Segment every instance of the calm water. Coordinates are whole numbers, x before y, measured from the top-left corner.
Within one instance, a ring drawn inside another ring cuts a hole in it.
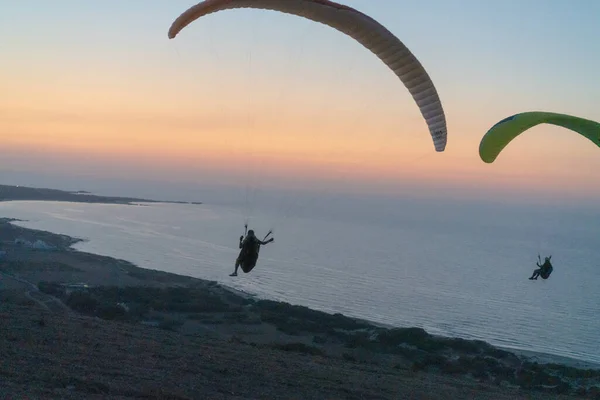
[[[452,204],[448,205],[406,201],[361,207],[337,205],[332,212],[314,211],[314,218],[277,214],[259,214],[250,221],[260,237],[274,226],[276,242],[263,248],[258,266],[251,274],[229,278],[237,252],[237,239],[243,231],[244,214],[233,207],[155,204],[148,206],[95,205],[45,202],[18,202],[0,203],[0,215],[29,220],[21,225],[89,239],[78,249],[128,260],[142,267],[167,271],[216,281],[260,296],[399,326],[421,326],[431,333],[481,339],[493,344],[600,362],[600,320],[597,315],[600,308],[600,246],[600,214],[580,212]],[[550,280],[528,281],[538,253],[552,253],[555,269]]]

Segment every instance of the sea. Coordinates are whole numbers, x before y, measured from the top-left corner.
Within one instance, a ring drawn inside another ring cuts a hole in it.
[[[80,250],[127,260],[141,267],[212,280],[259,297],[301,305],[332,313],[339,313],[397,327],[422,327],[431,334],[482,340],[505,348],[530,351],[600,363],[600,210],[453,201],[403,200],[322,205],[306,200],[292,210],[284,207],[253,209],[238,205],[146,203],[138,205],[117,205],[59,202],[17,201],[0,203],[0,216],[21,219],[18,225],[86,239],[74,246]],[[271,229],[275,241],[261,248],[259,261],[252,273],[230,277],[238,250],[237,244],[246,222],[261,238]],[[552,255],[554,271],[549,280],[529,280],[538,256]]]

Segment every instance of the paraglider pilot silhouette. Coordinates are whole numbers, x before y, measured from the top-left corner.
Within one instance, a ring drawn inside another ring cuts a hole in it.
[[[541,265],[541,259],[538,253],[538,262],[535,263],[539,268],[534,270],[532,276],[528,279],[532,280],[536,280],[540,275],[544,279],[548,279],[553,270],[553,267],[551,263],[551,254],[549,257],[545,257],[544,263]]]
[[[237,272],[240,267],[244,273],[249,273],[255,266],[258,258],[260,247],[261,245],[265,245],[274,241],[274,237],[268,240],[265,239],[271,235],[272,231],[269,231],[265,237],[261,240],[257,238],[253,230],[248,230],[245,239],[243,235],[239,237],[239,248],[241,249],[235,263],[235,271],[229,276],[237,276]],[[247,225],[244,226],[247,230]]]

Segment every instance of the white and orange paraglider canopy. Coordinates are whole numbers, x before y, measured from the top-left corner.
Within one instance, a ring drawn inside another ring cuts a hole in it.
[[[444,152],[447,142],[447,130],[445,114],[435,86],[420,62],[398,38],[376,20],[350,7],[326,0],[205,0],[189,8],[174,21],[168,32],[169,39],[175,38],[182,29],[197,19],[206,15],[228,9],[249,8],[271,10],[303,17],[313,21],[327,25],[351,37],[368,49],[378,57],[394,72],[407,88],[418,106],[427,124],[437,152]]]

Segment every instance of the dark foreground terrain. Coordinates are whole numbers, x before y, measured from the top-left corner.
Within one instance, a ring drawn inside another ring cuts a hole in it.
[[[4,301],[0,307],[0,352],[2,359],[0,366],[0,398],[91,399],[97,398],[218,399],[556,399],[570,397],[505,388],[468,379],[352,361],[322,355],[304,354],[263,346],[199,336],[188,336],[159,329],[75,315],[54,315],[29,305],[19,305]]]

